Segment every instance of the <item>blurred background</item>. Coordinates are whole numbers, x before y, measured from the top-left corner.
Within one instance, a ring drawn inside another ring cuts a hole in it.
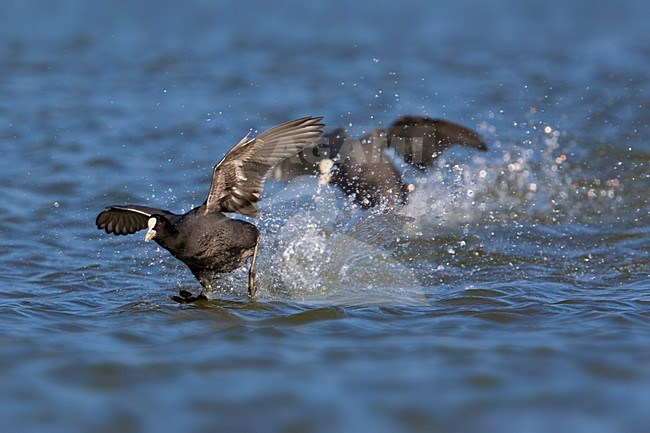
[[[250,431],[281,432],[386,431],[646,432],[650,427],[650,296],[649,224],[650,104],[650,6],[646,1],[396,1],[350,2],[173,1],[108,2],[62,1],[0,1],[0,265],[0,424],[3,431],[93,432]],[[205,199],[213,166],[242,136],[300,116],[321,114],[329,128],[342,126],[359,136],[404,114],[446,118],[477,130],[491,149],[486,155],[456,148],[425,174],[407,174],[417,187],[409,205],[395,213],[361,211],[332,188],[317,189],[313,179],[268,183],[258,220],[263,239],[258,265],[259,298],[253,302],[245,298],[245,269],[221,279],[218,299],[204,306],[177,307],[169,298],[181,287],[197,290],[197,284],[184,266],[137,236],[115,238],[96,231],[93,218],[107,205],[131,202],[185,212]]]

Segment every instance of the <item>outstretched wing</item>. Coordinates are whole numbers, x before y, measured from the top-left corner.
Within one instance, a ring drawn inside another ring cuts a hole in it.
[[[132,205],[122,205],[120,206],[111,206],[99,213],[96,219],[96,224],[99,229],[115,235],[124,235],[131,234],[143,229],[147,228],[148,219],[154,214],[170,216],[174,216],[174,214],[168,211],[144,206]]]
[[[322,132],[323,124],[318,123],[323,117],[304,117],[277,126],[252,139],[245,137],[234,146],[214,168],[211,186],[208,196],[204,204],[205,212],[235,212],[248,216],[255,216],[257,212],[255,203],[260,200],[260,195],[264,182],[273,166],[279,162],[294,155],[306,147],[312,145]]]
[[[406,162],[421,170],[433,164],[437,158],[447,149],[456,144],[467,146],[483,151],[487,151],[487,146],[475,131],[452,122],[444,120],[417,116],[403,116],[395,121],[386,132],[387,146],[395,148],[397,154],[403,157]]]

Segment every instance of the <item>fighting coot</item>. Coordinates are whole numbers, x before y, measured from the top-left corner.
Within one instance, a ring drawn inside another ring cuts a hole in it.
[[[251,139],[246,136],[235,145],[214,168],[212,181],[208,196],[203,204],[182,215],[150,207],[134,205],[111,206],[98,215],[96,221],[97,227],[115,235],[127,235],[146,228],[145,242],[152,239],[188,266],[203,288],[199,296],[193,296],[187,289],[172,298],[181,303],[193,302],[199,299],[208,299],[211,289],[211,283],[216,273],[228,273],[240,267],[252,256],[249,272],[248,289],[249,296],[254,296],[255,262],[257,253],[259,232],[253,224],[227,217],[223,213],[234,212],[247,216],[255,216],[257,212],[256,202],[260,200],[260,194],[265,180],[274,165],[307,147],[321,134],[323,125],[319,122],[323,117],[305,117],[279,125]]]
[[[409,193],[414,187],[406,183],[388,155],[383,152],[384,146],[378,145],[379,131],[374,131],[367,137],[361,140],[346,141],[347,137],[344,129],[340,128],[328,134],[324,138],[329,139],[330,147],[338,155],[336,159],[323,159],[319,164],[319,184],[331,183],[342,189],[346,195],[353,197],[355,202],[363,209],[368,209],[377,205],[392,206],[405,204]]]
[[[419,170],[423,170],[433,165],[438,157],[447,149],[457,144],[471,147],[484,152],[488,148],[475,131],[449,121],[418,116],[401,116],[386,129],[376,129],[362,139],[349,139],[344,129],[340,128],[325,135],[319,144],[306,149],[277,165],[273,172],[276,179],[290,179],[299,175],[320,173],[320,183],[328,182],[338,186],[360,206],[365,209],[381,204],[386,205],[405,204],[413,186],[405,183],[402,176],[384,150],[391,148],[406,162]]]

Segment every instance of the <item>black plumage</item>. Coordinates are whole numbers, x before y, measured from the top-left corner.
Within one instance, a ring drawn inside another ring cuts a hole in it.
[[[407,163],[419,170],[423,170],[434,165],[437,158],[447,149],[455,145],[464,145],[483,151],[487,151],[487,146],[475,131],[447,120],[416,116],[401,116],[386,129],[376,129],[362,139],[348,138],[344,129],[340,128],[324,136],[321,143],[304,150],[293,157],[284,161],[275,168],[274,175],[276,179],[289,179],[302,174],[312,174],[320,172],[320,183],[328,182],[339,187],[361,207],[365,209],[379,205],[401,205],[407,202],[409,193],[414,187],[404,182],[401,174],[384,150],[391,148]]]
[[[383,135],[387,146],[394,149],[407,163],[420,170],[424,170],[433,165],[438,157],[446,150],[455,145],[459,145],[471,147],[480,151],[487,151],[488,147],[475,131],[450,121],[425,117],[407,115],[399,118],[384,132],[380,130],[378,135]]]
[[[348,140],[344,130],[340,128],[325,136],[330,139],[330,144],[338,156],[336,162],[332,161],[329,165],[333,165],[328,172],[326,163],[320,164],[320,184],[327,182],[338,186],[349,196],[354,197],[354,201],[364,210],[379,205],[390,206],[406,204],[409,192],[412,187],[404,182],[401,175],[388,155],[382,151],[384,146],[379,145],[375,138],[379,138],[377,130],[362,140]]]
[[[214,168],[212,181],[208,197],[203,204],[182,215],[150,207],[134,205],[111,206],[98,215],[96,221],[97,227],[115,235],[126,235],[147,228],[145,240],[153,239],[175,257],[186,264],[204,288],[198,297],[183,289],[179,295],[172,298],[179,302],[192,302],[198,299],[208,299],[214,274],[230,272],[242,266],[252,256],[248,286],[249,295],[254,297],[255,261],[257,252],[259,233],[256,227],[251,223],[226,217],[223,212],[234,212],[248,216],[255,216],[263,184],[274,165],[307,147],[321,134],[323,125],[319,123],[322,117],[306,117],[279,125],[251,139],[246,136],[235,145]]]

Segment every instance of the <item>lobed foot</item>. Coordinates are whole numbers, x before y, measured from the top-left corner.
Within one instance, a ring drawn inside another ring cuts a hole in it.
[[[194,296],[190,291],[183,289],[179,289],[179,295],[169,297],[173,300],[181,304],[187,304],[194,303],[198,301],[206,301],[209,299],[203,294],[205,293],[201,293],[197,296]]]

